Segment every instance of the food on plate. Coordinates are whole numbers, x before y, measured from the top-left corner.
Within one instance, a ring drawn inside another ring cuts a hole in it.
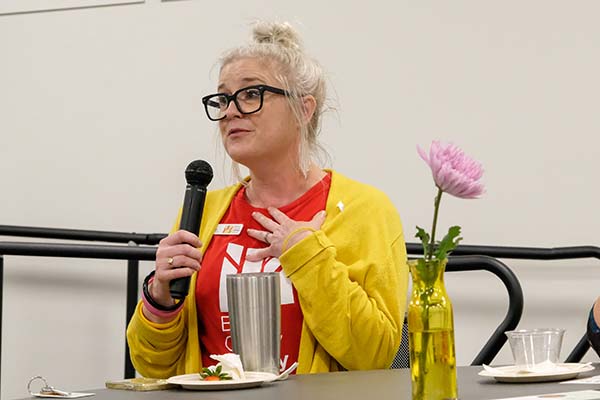
[[[203,368],[201,374],[200,372],[200,377],[205,381],[213,381],[232,380],[232,378],[227,372],[223,372],[221,364],[216,366],[212,366],[205,368]]]

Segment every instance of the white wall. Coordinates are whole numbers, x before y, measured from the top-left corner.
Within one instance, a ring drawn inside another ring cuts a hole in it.
[[[434,190],[429,171],[414,149],[436,138],[457,143],[485,165],[487,193],[481,200],[469,201],[443,198],[440,226],[463,225],[464,243],[547,247],[598,243],[598,182],[600,123],[597,112],[600,62],[599,2],[591,1],[508,0],[500,2],[457,0],[453,1],[287,2],[262,0],[211,2],[193,0],[164,3],[148,0],[144,4],[54,12],[0,16],[0,224],[165,233],[170,227],[183,196],[183,170],[191,159],[204,158],[215,166],[217,177],[210,186],[217,189],[229,182],[213,126],[204,115],[200,98],[215,89],[214,63],[221,51],[246,40],[252,19],[277,17],[296,23],[308,49],[328,70],[338,112],[327,117],[322,136],[333,157],[333,167],[354,178],[375,185],[388,193],[403,217],[407,240],[414,241],[415,224],[430,226]],[[1,398],[25,397],[27,378],[40,373],[57,386],[73,390],[103,387],[105,380],[122,377],[125,321],[125,262],[17,257],[6,256],[5,261]],[[522,327],[559,326],[567,328],[564,356],[583,334],[587,312],[598,291],[598,260],[555,262],[508,262],[521,280],[526,298]],[[455,305],[458,363],[468,364],[506,311],[506,297],[499,281],[485,273],[448,274],[448,286]],[[505,347],[495,362],[510,362],[510,353]],[[153,265],[144,262],[144,275]]]

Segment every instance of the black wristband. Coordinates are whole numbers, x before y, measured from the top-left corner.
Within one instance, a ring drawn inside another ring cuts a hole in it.
[[[169,312],[174,311],[178,309],[183,306],[184,301],[181,301],[171,306],[165,306],[160,304],[153,299],[149,292],[149,288],[148,288],[150,280],[154,277],[156,271],[152,271],[144,280],[143,285],[143,295],[146,299],[150,305],[151,305],[155,308],[160,311]]]

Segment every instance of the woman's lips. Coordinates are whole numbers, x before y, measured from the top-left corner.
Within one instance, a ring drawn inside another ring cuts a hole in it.
[[[228,131],[228,136],[238,134],[245,133],[249,132],[249,130],[240,128],[233,128],[229,130]]]

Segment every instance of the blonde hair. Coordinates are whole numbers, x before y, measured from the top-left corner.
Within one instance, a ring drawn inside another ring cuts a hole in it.
[[[271,22],[259,21],[253,25],[253,39],[251,43],[227,51],[222,57],[219,63],[221,69],[228,64],[241,58],[254,58],[263,59],[268,62],[273,62],[277,70],[276,78],[285,90],[289,92],[288,101],[300,127],[299,166],[305,177],[313,159],[321,163],[330,157],[318,141],[321,124],[321,117],[326,109],[326,83],[324,71],[318,62],[310,57],[305,53],[299,35],[288,22]],[[306,94],[314,97],[316,104],[315,110],[308,124],[304,124],[304,113],[303,98]],[[238,163],[233,162],[233,172],[237,179],[241,180]]]

